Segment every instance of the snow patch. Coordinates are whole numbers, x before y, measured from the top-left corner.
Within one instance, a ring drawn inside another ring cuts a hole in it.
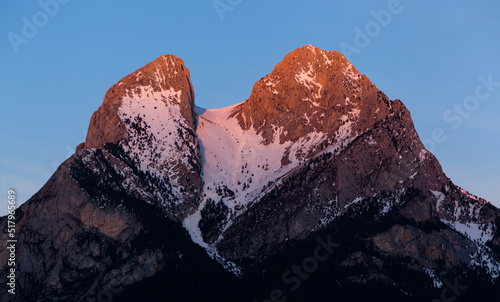
[[[442,288],[443,286],[443,284],[441,280],[436,276],[436,272],[434,270],[426,268],[423,268],[423,270],[433,281],[433,286],[436,288]]]
[[[198,227],[198,224],[201,218],[200,210],[199,210],[183,220],[183,226],[190,234],[193,241],[194,242],[202,247],[206,250],[208,255],[219,263],[227,270],[239,277],[242,276],[242,271],[240,267],[236,264],[220,256],[214,247],[211,246],[204,242],[202,238],[201,232]]]
[[[441,206],[441,204],[445,197],[445,195],[443,193],[438,191],[430,190],[432,194],[433,194],[436,199],[436,209],[439,213]]]
[[[486,225],[481,225],[476,223],[470,222],[464,223],[457,221],[449,221],[445,219],[440,219],[445,223],[463,235],[476,242],[479,242],[483,244],[492,239],[494,234],[494,230],[492,226],[488,224]]]
[[[344,75],[348,76],[349,78],[353,80],[357,80],[361,77],[359,73],[356,73],[355,74],[353,65],[350,63],[348,63],[347,66],[344,67],[343,70]]]
[[[423,148],[423,150],[422,148],[419,154],[419,158],[420,162],[426,161],[425,160],[427,157],[428,152],[427,150]]]
[[[377,141],[374,139],[372,135],[368,136],[366,143],[367,141],[368,145],[372,146],[374,145],[378,145]]]
[[[470,261],[470,266],[475,266],[484,268],[494,279],[500,278],[500,262],[496,260],[495,256],[491,249],[482,244],[477,244],[478,250],[473,256],[471,263]]]
[[[322,86],[317,80],[315,76],[315,72],[311,63],[309,61],[308,65],[308,69],[306,72],[301,66],[301,71],[297,74],[295,76],[295,80],[300,84],[304,86],[308,89],[316,92],[312,95],[317,99],[321,97],[321,92],[323,88],[323,84]]]

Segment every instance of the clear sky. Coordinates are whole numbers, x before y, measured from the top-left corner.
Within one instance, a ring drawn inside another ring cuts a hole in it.
[[[6,214],[7,188],[12,187],[17,190],[19,202],[23,202],[43,186],[58,165],[71,155],[77,145],[84,140],[90,117],[102,102],[105,93],[109,87],[123,77],[163,54],[174,54],[182,58],[190,69],[198,106],[209,108],[225,107],[247,99],[254,83],[267,74],[291,50],[309,44],[328,50],[343,51],[359,71],[365,74],[392,99],[401,99],[409,109],[420,137],[440,161],[446,174],[459,186],[500,206],[500,122],[500,2],[495,0],[475,1],[450,0],[436,1],[387,0],[331,1],[256,0],[186,1],[110,1],[42,0],[38,1],[1,1],[0,6],[0,88],[1,111],[0,188],[4,205],[0,205],[0,214]]]

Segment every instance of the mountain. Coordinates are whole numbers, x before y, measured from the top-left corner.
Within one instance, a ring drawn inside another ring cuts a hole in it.
[[[400,100],[391,100],[338,52],[322,50],[309,45],[287,54],[269,75],[256,82],[247,101],[222,109],[208,110],[196,106],[189,71],[182,60],[172,55],[162,56],[119,81],[108,90],[100,107],[92,116],[86,140],[56,171],[42,189],[16,211],[17,297],[24,301],[144,301],[374,301],[421,301],[426,300],[495,301],[500,271],[500,211],[489,203],[454,185],[444,173],[438,161],[422,144],[412,122],[410,113]],[[3,231],[0,253],[1,280],[7,279],[7,233]],[[2,282],[0,297],[8,297],[6,282]]]

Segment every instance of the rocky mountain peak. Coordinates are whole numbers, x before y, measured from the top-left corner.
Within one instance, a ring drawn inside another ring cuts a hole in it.
[[[269,144],[276,140],[282,143],[289,141],[294,142],[308,134],[316,132],[327,134],[332,141],[338,135],[341,127],[352,123],[352,133],[360,132],[373,127],[374,123],[383,119],[398,110],[407,111],[403,105],[396,105],[400,101],[392,102],[365,76],[360,74],[358,70],[341,54],[335,51],[324,51],[309,44],[286,55],[282,61],[276,65],[272,72],[255,83],[250,98],[236,108],[232,116],[237,118],[241,127],[246,130],[253,128],[263,137],[262,144]]]
[[[272,73],[275,75],[294,75],[300,78],[300,76],[310,74],[319,84],[323,85],[325,84],[329,74],[336,73],[343,73],[345,71],[350,73],[354,76],[360,76],[360,74],[342,54],[336,51],[326,51],[311,45],[308,45],[294,50],[286,55],[281,62],[276,65]],[[306,81],[302,81],[298,79],[297,83],[304,85]]]
[[[173,101],[167,96],[173,93],[177,93],[175,103],[179,106],[182,116],[187,120],[188,124],[192,125],[194,120],[194,93],[190,78],[190,72],[185,66],[183,60],[173,55],[163,55],[134,72],[123,78],[115,84],[107,91],[102,104],[96,112],[92,116],[85,142],[81,144],[77,147],[77,151],[86,148],[101,148],[104,143],[111,142],[115,142],[126,136],[126,131],[125,126],[118,114],[118,112],[124,98],[132,98],[139,99],[157,93],[163,102]]]
[[[174,219],[188,215],[197,203],[197,196],[201,192],[202,182],[200,175],[201,159],[199,144],[195,131],[194,94],[189,71],[185,66],[183,60],[173,55],[164,55],[121,79],[108,90],[100,107],[92,116],[89,126],[86,141],[77,147],[77,154],[84,149],[94,148],[101,149],[111,156],[126,162],[129,168],[138,173],[142,183],[131,182],[127,188],[148,202],[160,206]],[[93,151],[81,154],[85,160],[93,161]],[[149,190],[139,189],[144,185],[149,186]],[[124,176],[130,171],[123,171]],[[143,193],[150,190],[149,194]]]

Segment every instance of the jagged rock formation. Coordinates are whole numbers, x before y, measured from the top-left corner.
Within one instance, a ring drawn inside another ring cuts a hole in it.
[[[106,144],[115,145],[123,151],[118,157],[132,169],[138,179],[126,179],[122,185],[141,199],[153,203],[160,203],[171,217],[178,220],[190,213],[197,207],[197,200],[202,188],[201,171],[201,155],[195,131],[194,95],[189,72],[181,59],[171,55],[161,57],[122,79],[108,90],[101,106],[92,116],[86,141],[78,147],[77,151],[90,148],[106,149]],[[143,189],[145,179],[150,187]],[[124,176],[131,171],[123,171]],[[145,194],[151,196],[140,196]]]
[[[420,142],[409,112],[400,100],[391,100],[337,52],[321,50],[309,45],[290,53],[266,76],[256,83],[248,100],[227,108],[208,110],[196,107],[189,72],[182,60],[174,56],[163,56],[124,78],[110,88],[102,104],[92,117],[86,141],[78,146],[76,153],[61,165],[44,187],[17,211],[18,238],[19,295],[26,301],[94,300],[104,288],[121,288],[112,294],[119,300],[165,299],[179,301],[266,299],[277,289],[290,301],[367,300],[375,292],[381,301],[416,301],[438,298],[444,281],[459,276],[474,288],[463,296],[471,297],[480,292],[485,302],[498,287],[500,244],[500,215],[498,209],[454,185],[444,174],[438,161]],[[327,257],[311,268],[311,252],[317,258],[318,245],[328,252]],[[308,271],[307,278],[291,274],[290,268],[299,262]],[[6,267],[7,254],[2,233],[0,267]]]
[[[124,121],[119,115],[119,109],[122,107],[124,99],[128,99],[141,98],[143,93],[148,98],[156,93],[160,93],[161,100],[165,102],[173,100],[169,96],[174,95],[177,97],[176,102],[179,108],[181,115],[186,121],[187,125],[194,129],[194,93],[190,78],[189,70],[185,67],[184,62],[180,58],[173,56],[162,56],[133,73],[123,78],[109,89],[104,98],[103,104],[99,108],[93,115],[91,119],[87,135],[86,141],[77,147],[77,152],[82,149],[87,148],[101,148],[105,143],[116,142],[125,137],[127,132]]]

